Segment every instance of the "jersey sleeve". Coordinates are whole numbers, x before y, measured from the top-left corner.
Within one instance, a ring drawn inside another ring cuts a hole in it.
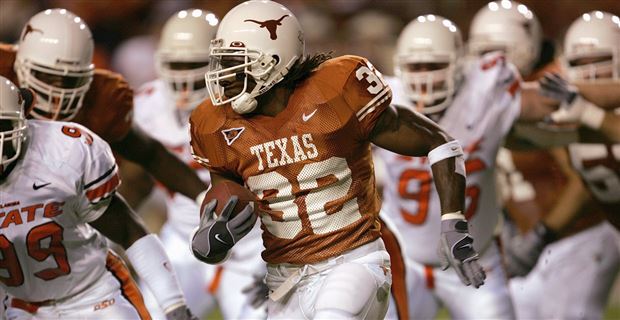
[[[359,124],[360,131],[363,139],[368,138],[382,112],[390,105],[392,94],[390,87],[384,79],[382,75],[369,61],[364,58],[355,56],[345,56],[350,73],[342,89],[343,98],[350,109],[355,115]]]
[[[130,130],[132,123],[133,99],[133,91],[121,75],[105,70],[97,69],[90,88],[85,96],[82,109],[74,121],[79,122],[93,131],[100,136],[106,141],[110,143],[118,142],[124,138]]]
[[[0,43],[0,74],[16,84],[18,84],[17,77],[14,71],[14,64],[16,56],[16,46],[9,44],[4,43]]]
[[[98,136],[87,129],[80,126],[74,129],[75,134],[80,134],[82,152],[83,156],[82,175],[82,180],[80,186],[80,198],[77,210],[77,214],[80,219],[85,222],[91,222],[97,219],[104,213],[108,206],[110,199],[115,193],[121,182],[114,156],[108,144]]]
[[[497,108],[500,115],[499,119],[502,131],[504,133],[508,132],[520,115],[521,109],[521,88],[522,80],[516,67],[507,61],[503,53],[493,52],[482,57],[480,68],[482,73],[491,73],[492,82],[494,103]]]
[[[208,111],[216,109],[211,104],[203,104],[193,111],[190,117],[190,133],[191,139],[190,143],[192,156],[196,162],[208,169],[209,172],[221,175],[235,179],[241,178],[236,169],[238,161],[239,160],[232,156],[232,152],[224,152],[230,149],[223,143],[224,139],[216,139],[217,130],[213,130],[218,126],[219,119],[214,113]]]

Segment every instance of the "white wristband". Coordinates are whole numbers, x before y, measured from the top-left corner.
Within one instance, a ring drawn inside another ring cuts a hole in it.
[[[452,140],[437,147],[430,151],[428,155],[428,158],[430,166],[445,159],[455,157],[455,172],[462,175],[462,176],[466,176],[464,159],[463,156],[464,152],[460,144],[457,140]]]
[[[455,212],[442,214],[441,216],[441,220],[449,220],[453,219],[466,220],[464,215],[460,212],[462,211],[457,211]]]
[[[138,275],[147,285],[153,294],[159,305],[165,313],[185,303],[184,297],[171,263],[159,238],[152,233],[137,240],[126,250],[126,254],[133,267]]]
[[[588,127],[593,128],[591,129],[598,130],[602,125],[603,121],[605,117],[605,111],[597,106],[588,101],[581,97],[576,98],[579,99],[576,103],[584,104],[583,110],[580,119],[581,123]]]

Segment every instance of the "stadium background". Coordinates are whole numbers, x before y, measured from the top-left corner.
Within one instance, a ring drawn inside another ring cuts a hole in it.
[[[213,1],[185,0],[38,0],[0,0],[0,42],[11,43],[16,41],[23,26],[30,16],[44,9],[62,7],[72,11],[84,19],[92,30],[96,46],[95,65],[100,68],[106,68],[122,73],[134,88],[156,77],[153,62],[153,54],[157,45],[158,33],[168,17],[179,9],[198,8],[211,11],[221,18],[230,9],[242,1],[224,0]],[[412,19],[421,14],[431,14],[440,15],[452,20],[461,30],[466,40],[472,16],[489,1],[482,0],[324,0],[278,0],[297,15],[305,31],[307,52],[333,51],[334,55],[355,54],[367,57],[385,74],[392,74],[393,49],[400,30]],[[554,44],[557,50],[561,50],[560,41],[571,22],[585,12],[598,9],[620,15],[620,0],[522,0],[539,18],[545,39],[549,45]],[[620,279],[616,279],[616,284],[608,305],[605,319],[620,319]],[[157,227],[158,222],[152,222],[153,229]],[[577,289],[567,284],[567,289]]]

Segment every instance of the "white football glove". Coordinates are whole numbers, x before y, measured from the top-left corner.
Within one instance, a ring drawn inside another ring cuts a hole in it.
[[[507,273],[510,278],[515,277],[526,276],[536,264],[546,245],[554,241],[557,237],[553,231],[552,231],[542,223],[538,223],[534,228],[525,234],[520,234],[514,224],[508,220],[505,220],[502,230],[501,237],[503,247]]]
[[[468,232],[468,224],[463,215],[459,214],[449,214],[453,218],[446,218],[442,217],[441,226],[440,249],[440,258],[442,262],[442,269],[445,270],[450,266],[454,269],[463,283],[468,286],[473,284],[477,288],[484,284],[486,275],[483,269],[478,262],[478,254],[473,247],[473,239]]]
[[[604,111],[586,100],[580,95],[577,88],[569,83],[559,75],[555,73],[546,73],[540,81],[540,94],[547,97],[560,101],[560,108],[549,115],[549,121],[559,124],[564,124],[568,123],[583,124],[591,128],[596,129],[600,128],[605,115]]]

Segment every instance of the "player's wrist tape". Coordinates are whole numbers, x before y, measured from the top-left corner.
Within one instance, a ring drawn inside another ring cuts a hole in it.
[[[428,157],[430,167],[436,163],[446,159],[454,157],[455,161],[455,172],[465,177],[466,175],[464,157],[463,158],[464,153],[462,148],[460,144],[457,140],[452,140],[441,145],[435,148],[429,152]]]
[[[605,111],[594,104],[588,101],[582,97],[578,96],[573,104],[579,104],[572,107],[576,107],[583,108],[580,119],[580,122],[586,126],[596,130],[600,129],[601,126],[605,117]]]
[[[126,250],[126,254],[133,267],[140,278],[146,283],[162,310],[171,310],[170,308],[185,304],[185,300],[175,273],[173,269],[170,261],[159,238],[155,235],[149,234],[137,240]]]
[[[441,219],[442,221],[445,220],[456,219],[465,220],[465,216],[460,212],[462,211],[455,211],[457,212],[446,213],[441,215]]]

